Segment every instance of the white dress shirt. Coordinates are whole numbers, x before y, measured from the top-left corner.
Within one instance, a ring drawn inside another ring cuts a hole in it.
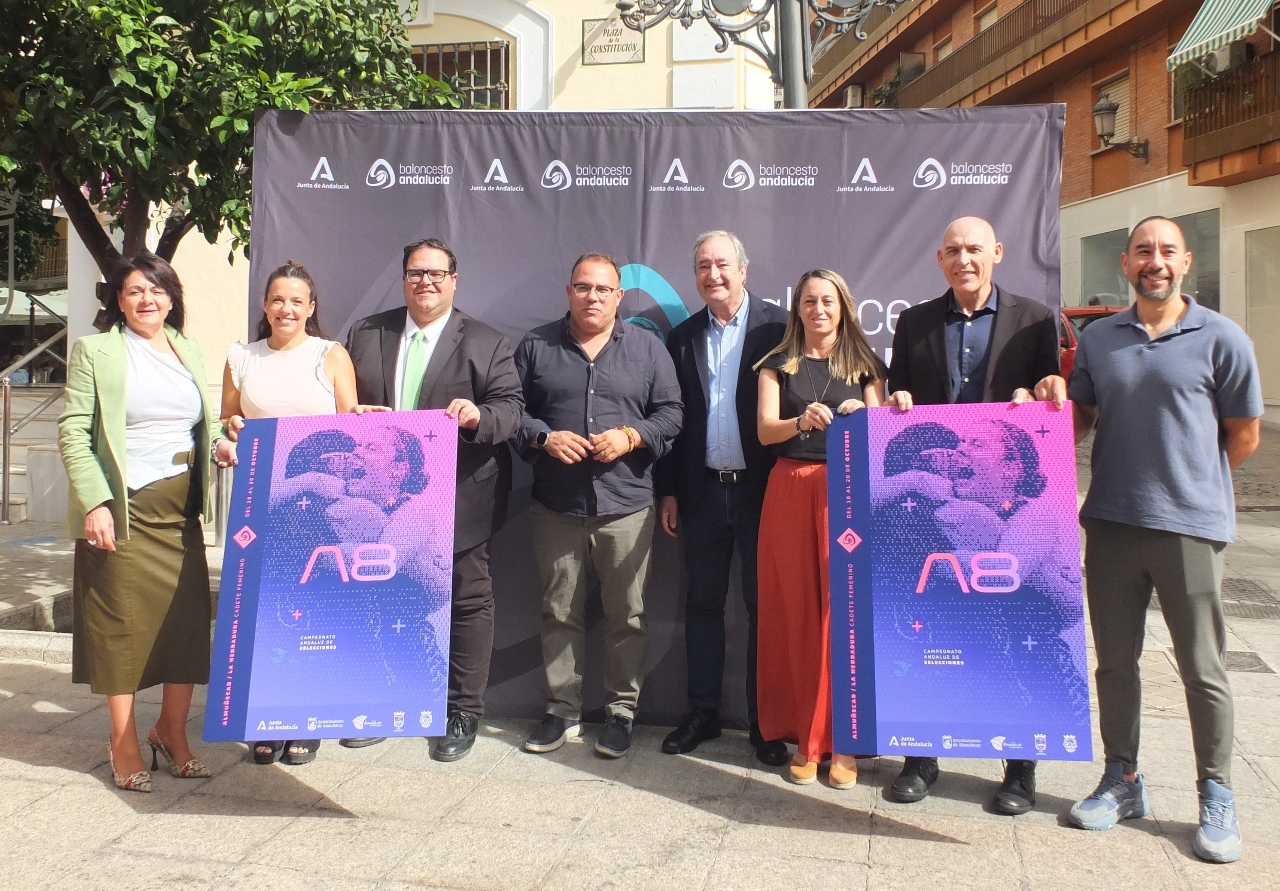
[[[417,331],[422,330],[424,335],[425,357],[424,369],[429,364],[442,332],[452,315],[452,308],[441,317],[420,330],[410,314],[406,313],[406,323],[400,342],[397,359],[393,409],[399,410],[402,396],[405,370],[407,363],[409,345]]]

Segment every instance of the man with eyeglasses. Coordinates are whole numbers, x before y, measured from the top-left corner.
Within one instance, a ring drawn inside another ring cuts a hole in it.
[[[600,755],[617,758],[629,751],[647,644],[644,599],[655,522],[653,464],[669,451],[682,423],[682,408],[675,368],[661,341],[650,332],[616,317],[623,294],[617,262],[606,254],[588,252],[575,262],[567,289],[569,312],[561,319],[528,332],[517,348],[515,359],[527,406],[512,445],[534,467],[531,512],[534,554],[543,587],[541,641],[550,696],[542,722],[524,742],[527,752],[550,752],[580,733],[583,664],[586,646],[586,599],[592,577],[598,581],[605,621],[604,680],[606,721],[595,747]]]
[[[430,237],[403,248],[403,306],[365,318],[353,324],[346,344],[355,368],[360,407],[379,407],[400,410],[443,409],[459,423],[452,572],[452,607],[446,732],[431,754],[436,761],[456,761],[466,756],[473,746],[484,707],[494,632],[494,599],[489,567],[489,541],[505,520],[511,477],[511,456],[505,444],[520,424],[524,404],[509,339],[456,308],[453,301],[458,277],[456,256],[441,240]],[[343,746],[358,747],[381,742],[381,738],[342,739]]]

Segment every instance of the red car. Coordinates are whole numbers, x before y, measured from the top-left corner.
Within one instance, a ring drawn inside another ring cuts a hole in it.
[[[1068,381],[1073,370],[1079,333],[1088,325],[1100,318],[1112,315],[1123,310],[1125,306],[1076,306],[1062,308],[1060,322],[1060,368],[1062,377]]]

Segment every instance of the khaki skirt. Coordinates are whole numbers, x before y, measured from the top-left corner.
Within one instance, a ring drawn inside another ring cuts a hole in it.
[[[202,528],[199,517],[201,498],[191,491],[189,471],[129,492],[129,539],[117,542],[115,553],[90,546],[84,539],[77,539],[74,566],[73,683],[88,683],[94,693],[110,695],[128,694],[159,684],[207,684],[210,670],[211,598]]]

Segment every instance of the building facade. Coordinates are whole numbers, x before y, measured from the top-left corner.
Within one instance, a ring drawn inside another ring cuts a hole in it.
[[[1151,213],[1172,217],[1182,225],[1194,256],[1193,273],[1183,287],[1200,301],[1241,323],[1253,338],[1261,367],[1268,420],[1280,423],[1280,38],[1280,14],[1269,0],[998,0],[914,0],[878,11],[868,22],[865,41],[847,34],[816,62],[809,103],[816,107],[963,107],[1035,103],[1066,104],[1062,190],[1062,305],[1129,303],[1129,288],[1119,271],[1118,258],[1133,224]],[[1115,105],[1114,131],[1106,143],[1098,136],[1093,108],[1105,98]]]
[[[774,90],[768,71],[753,53],[731,45],[724,54],[715,50],[718,39],[704,21],[687,29],[669,19],[641,35],[622,26],[612,0],[420,0],[416,16],[408,22],[407,32],[429,74],[454,78],[465,94],[479,88],[475,107],[569,110],[675,108],[774,108]]]

